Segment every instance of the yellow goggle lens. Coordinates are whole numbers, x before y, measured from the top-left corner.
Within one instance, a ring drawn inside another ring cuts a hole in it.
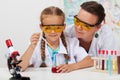
[[[80,27],[79,26],[83,28],[81,29],[88,30],[89,30],[93,28],[93,27],[86,24],[80,21],[75,17],[74,18],[74,23],[76,27]]]
[[[42,28],[43,32],[47,33],[51,33],[53,30],[58,33],[62,32],[64,28],[64,26],[43,26]]]

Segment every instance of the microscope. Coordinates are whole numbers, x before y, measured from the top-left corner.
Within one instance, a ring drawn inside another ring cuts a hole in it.
[[[20,56],[18,51],[14,50],[12,43],[10,39],[7,39],[6,42],[6,44],[9,50],[9,52],[7,60],[7,64],[9,71],[12,76],[9,80],[30,80],[30,78],[29,77],[25,77],[21,76],[20,71],[21,71],[21,67],[17,65],[23,60],[17,60],[17,56]]]

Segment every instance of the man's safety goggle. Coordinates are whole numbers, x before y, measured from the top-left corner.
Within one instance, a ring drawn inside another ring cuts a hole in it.
[[[82,27],[82,29],[86,30],[90,30],[91,29],[95,26],[97,25],[91,25],[87,23],[82,21],[78,18],[76,17],[78,16],[74,16],[74,24],[76,27],[80,27],[78,26]]]
[[[62,25],[42,25],[42,29],[44,33],[51,33],[53,30],[58,33],[62,32],[64,28],[64,24]]]

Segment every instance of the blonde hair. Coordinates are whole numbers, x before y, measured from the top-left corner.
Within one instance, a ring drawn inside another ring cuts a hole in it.
[[[40,18],[41,23],[43,24],[43,19],[47,17],[47,15],[52,15],[59,16],[63,17],[63,25],[65,20],[65,15],[63,11],[57,7],[51,6],[52,7],[45,8],[42,12]],[[41,51],[40,49],[41,53],[42,65],[41,63],[40,67],[46,67],[45,60],[46,59],[45,52],[45,41],[43,40],[41,40]],[[65,41],[65,37],[62,31],[61,38],[62,42],[65,47],[67,51],[67,53],[68,53],[66,39]],[[67,61],[68,61],[69,57],[68,55],[69,54],[64,54],[64,56],[66,60]],[[43,32],[43,38],[45,38],[45,34]],[[69,62],[65,62],[67,63]]]

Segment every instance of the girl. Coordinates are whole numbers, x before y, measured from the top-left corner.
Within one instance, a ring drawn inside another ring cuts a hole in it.
[[[23,71],[29,66],[40,67],[52,66],[52,64],[53,62],[55,66],[57,65],[59,69],[58,68],[57,72],[61,71],[62,72],[69,72],[73,70],[86,67],[91,66],[92,61],[91,58],[90,58],[82,47],[79,47],[79,43],[75,43],[75,40],[73,39],[65,39],[65,37],[63,33],[63,31],[65,28],[64,19],[65,21],[65,16],[62,10],[56,7],[50,6],[52,7],[45,8],[42,12],[40,18],[41,22],[40,27],[42,31],[42,33],[36,33],[32,35],[30,40],[31,42],[31,43],[28,48],[24,54],[21,58],[22,62],[18,65],[21,66]],[[59,63],[58,63],[54,61],[59,60]],[[56,59],[55,57],[56,55]],[[76,63],[77,62],[79,63]]]

